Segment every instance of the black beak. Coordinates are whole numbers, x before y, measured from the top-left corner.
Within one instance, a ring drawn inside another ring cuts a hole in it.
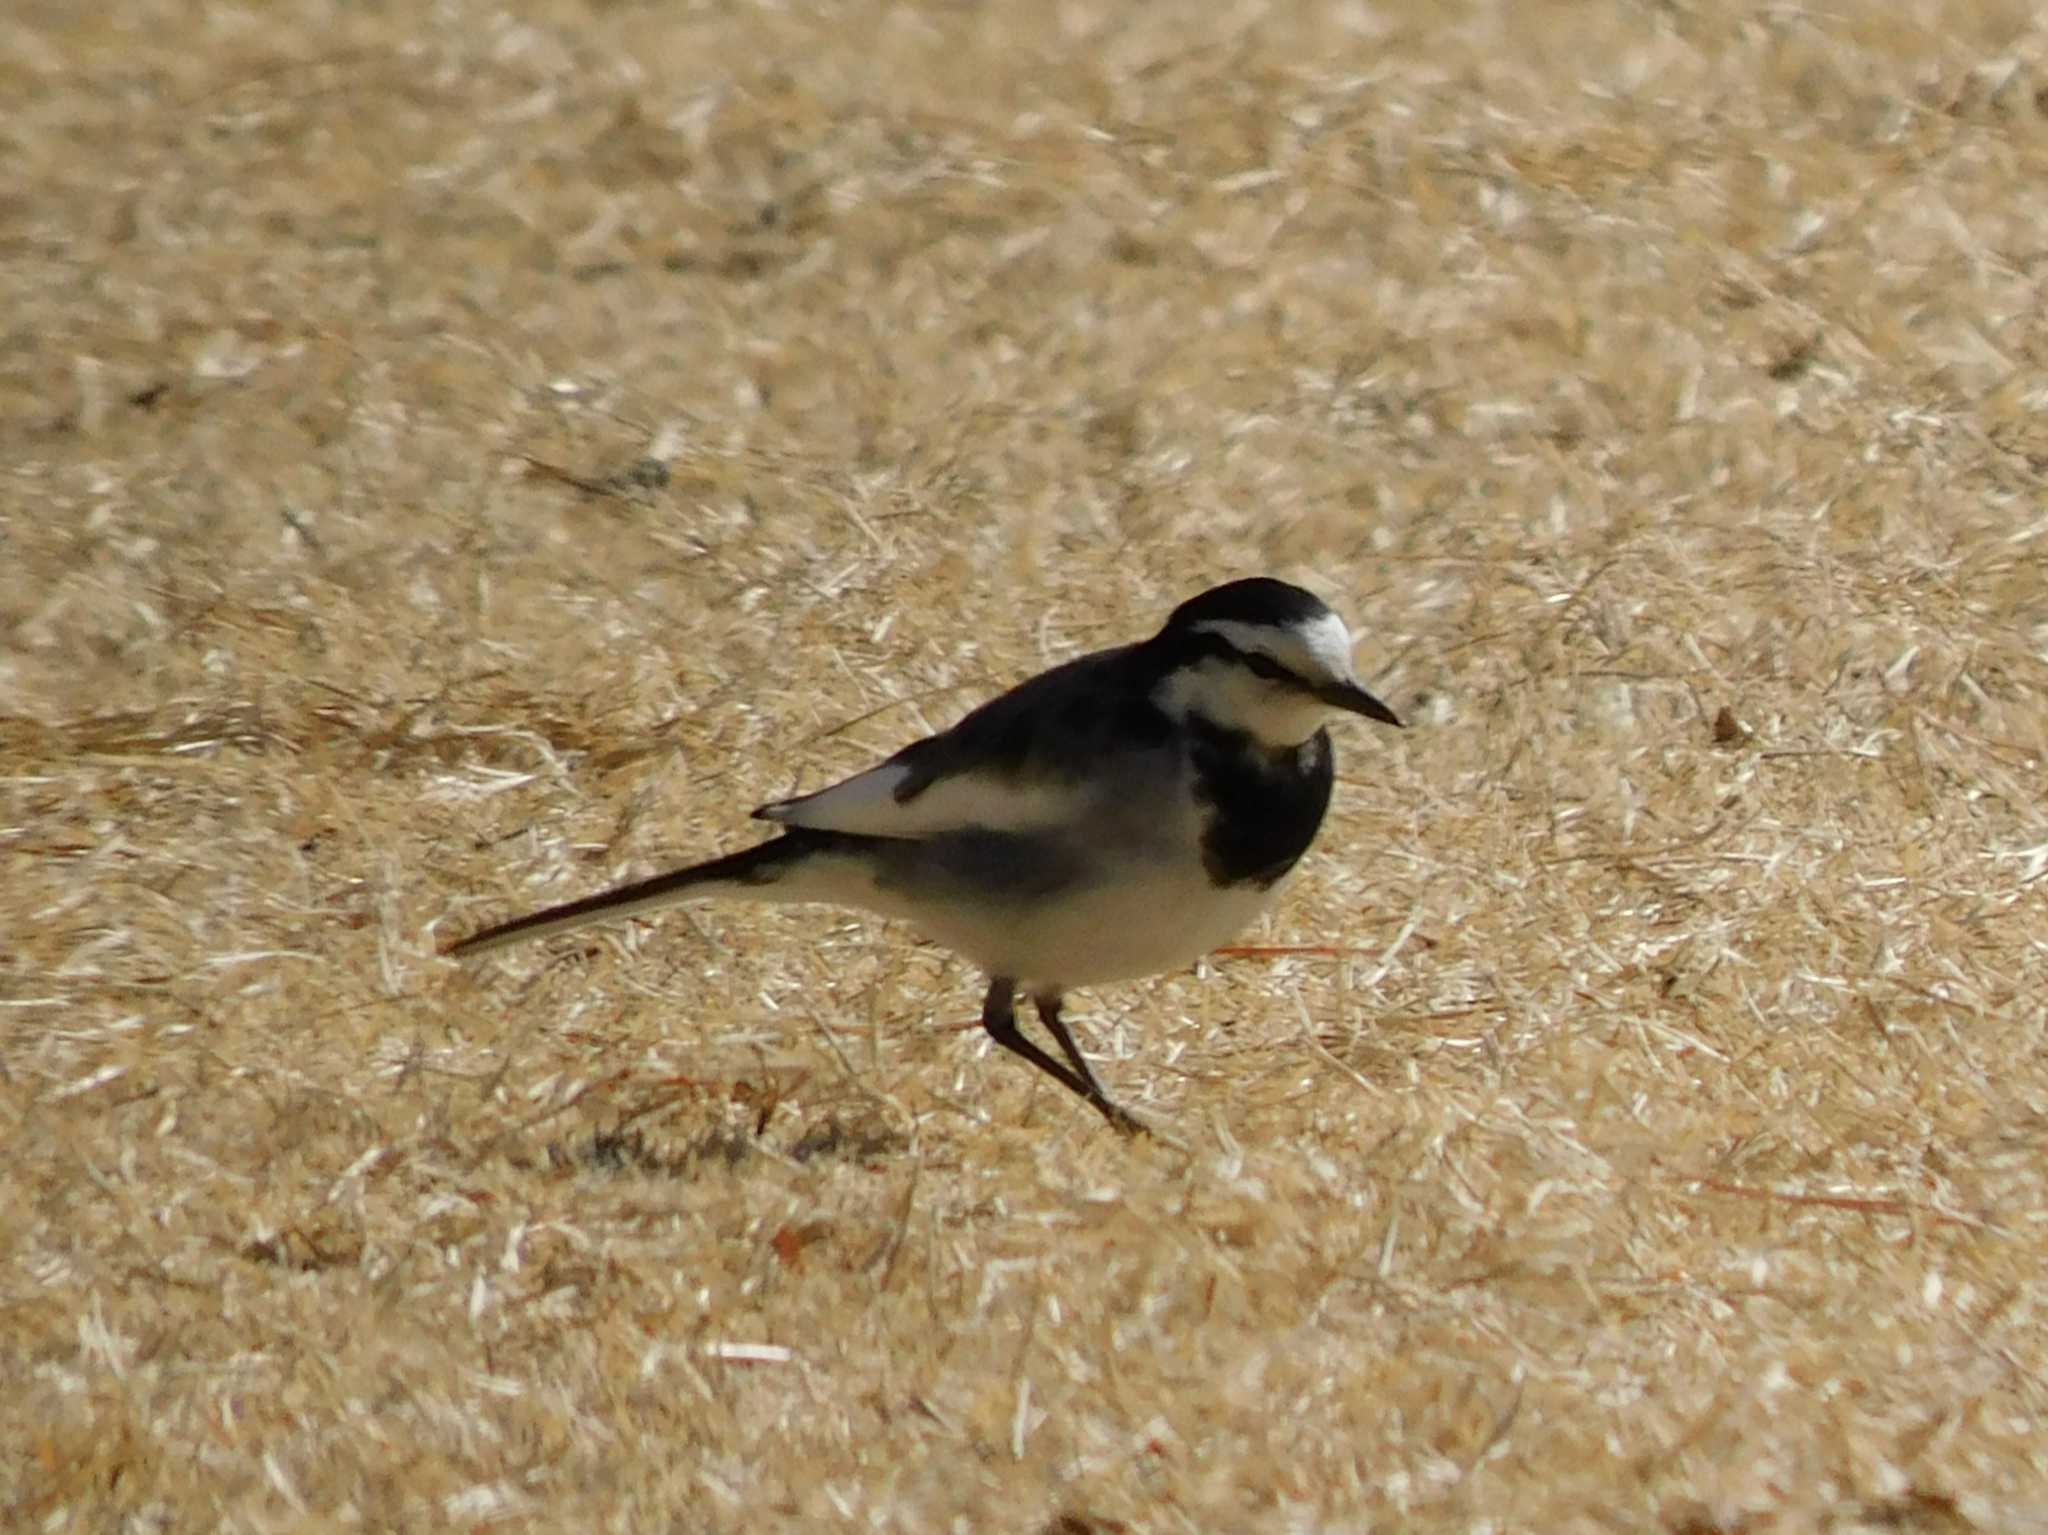
[[[1316,693],[1322,701],[1334,707],[1398,728],[1403,726],[1403,722],[1386,704],[1354,682],[1328,685]]]

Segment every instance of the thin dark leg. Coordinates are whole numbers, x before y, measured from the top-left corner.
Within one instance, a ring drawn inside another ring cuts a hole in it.
[[[1061,1016],[1063,998],[1057,994],[1042,994],[1033,998],[1040,1020],[1056,1041],[1077,1075],[1088,1085],[1090,1099],[1106,1099],[1106,1093],[1074,1041]]]
[[[1077,1094],[1092,1101],[1099,1095],[1099,1087],[1091,1091],[1090,1082],[1053,1058],[1023,1035],[1017,1023],[1014,1004],[1015,982],[1009,978],[998,977],[993,979],[985,1000],[981,1023],[995,1043],[1027,1060]]]
[[[1063,998],[1057,993],[1044,993],[1034,996],[1033,1000],[1041,1021],[1054,1038],[1088,1090],[1084,1095],[1122,1134],[1142,1133],[1143,1125],[1110,1099],[1076,1044],[1062,1018]]]
[[[994,977],[984,1002],[982,1025],[995,1043],[1023,1058],[1093,1105],[1119,1131],[1130,1135],[1143,1127],[1107,1097],[1058,1019],[1057,1001],[1048,1017],[1041,1002],[1041,1014],[1077,1070],[1059,1062],[1022,1034],[1015,1017],[1015,981],[1009,977]]]

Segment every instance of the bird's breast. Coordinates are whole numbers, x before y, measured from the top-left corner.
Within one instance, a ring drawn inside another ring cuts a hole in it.
[[[1297,748],[1272,752],[1231,731],[1197,730],[1192,755],[1194,798],[1206,812],[1201,837],[1203,863],[1211,879],[1220,886],[1268,889],[1293,867],[1311,844],[1328,808],[1334,776],[1328,733],[1320,731]]]

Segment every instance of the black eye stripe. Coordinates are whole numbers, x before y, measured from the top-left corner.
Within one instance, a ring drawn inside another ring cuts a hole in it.
[[[1270,656],[1239,647],[1215,632],[1199,632],[1178,651],[1178,664],[1192,664],[1205,657],[1215,657],[1241,665],[1263,679],[1306,691],[1314,691],[1313,684]]]
[[[1254,674],[1266,679],[1299,685],[1299,679],[1281,664],[1262,654],[1243,652],[1244,663]]]

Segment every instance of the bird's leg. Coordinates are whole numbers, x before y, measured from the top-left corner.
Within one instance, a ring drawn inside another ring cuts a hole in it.
[[[1075,1042],[1062,1017],[1063,997],[1055,991],[1035,994],[1033,1000],[1041,1021],[1057,1042],[1085,1086],[1084,1095],[1119,1132],[1126,1134],[1140,1133],[1144,1128],[1136,1119],[1110,1099]]]
[[[1033,1000],[1040,1019],[1059,1045],[1076,1073],[1086,1085],[1090,1099],[1106,1099],[1106,1093],[1074,1041],[1061,1016],[1063,999],[1057,992],[1034,995]]]
[[[1092,1100],[1100,1089],[1091,1092],[1090,1082],[1053,1058],[1023,1035],[1017,1023],[1015,1011],[1015,981],[1009,978],[997,977],[992,979],[985,1001],[981,1021],[985,1030],[997,1044],[1027,1060],[1077,1094]]]
[[[1049,1016],[1042,1001],[1040,1011],[1078,1071],[1058,1061],[1022,1034],[1015,1016],[1015,981],[1010,977],[994,977],[986,996],[981,1022],[993,1042],[1023,1058],[1093,1105],[1118,1130],[1129,1135],[1142,1128],[1138,1122],[1108,1099],[1059,1021],[1056,1001]]]

